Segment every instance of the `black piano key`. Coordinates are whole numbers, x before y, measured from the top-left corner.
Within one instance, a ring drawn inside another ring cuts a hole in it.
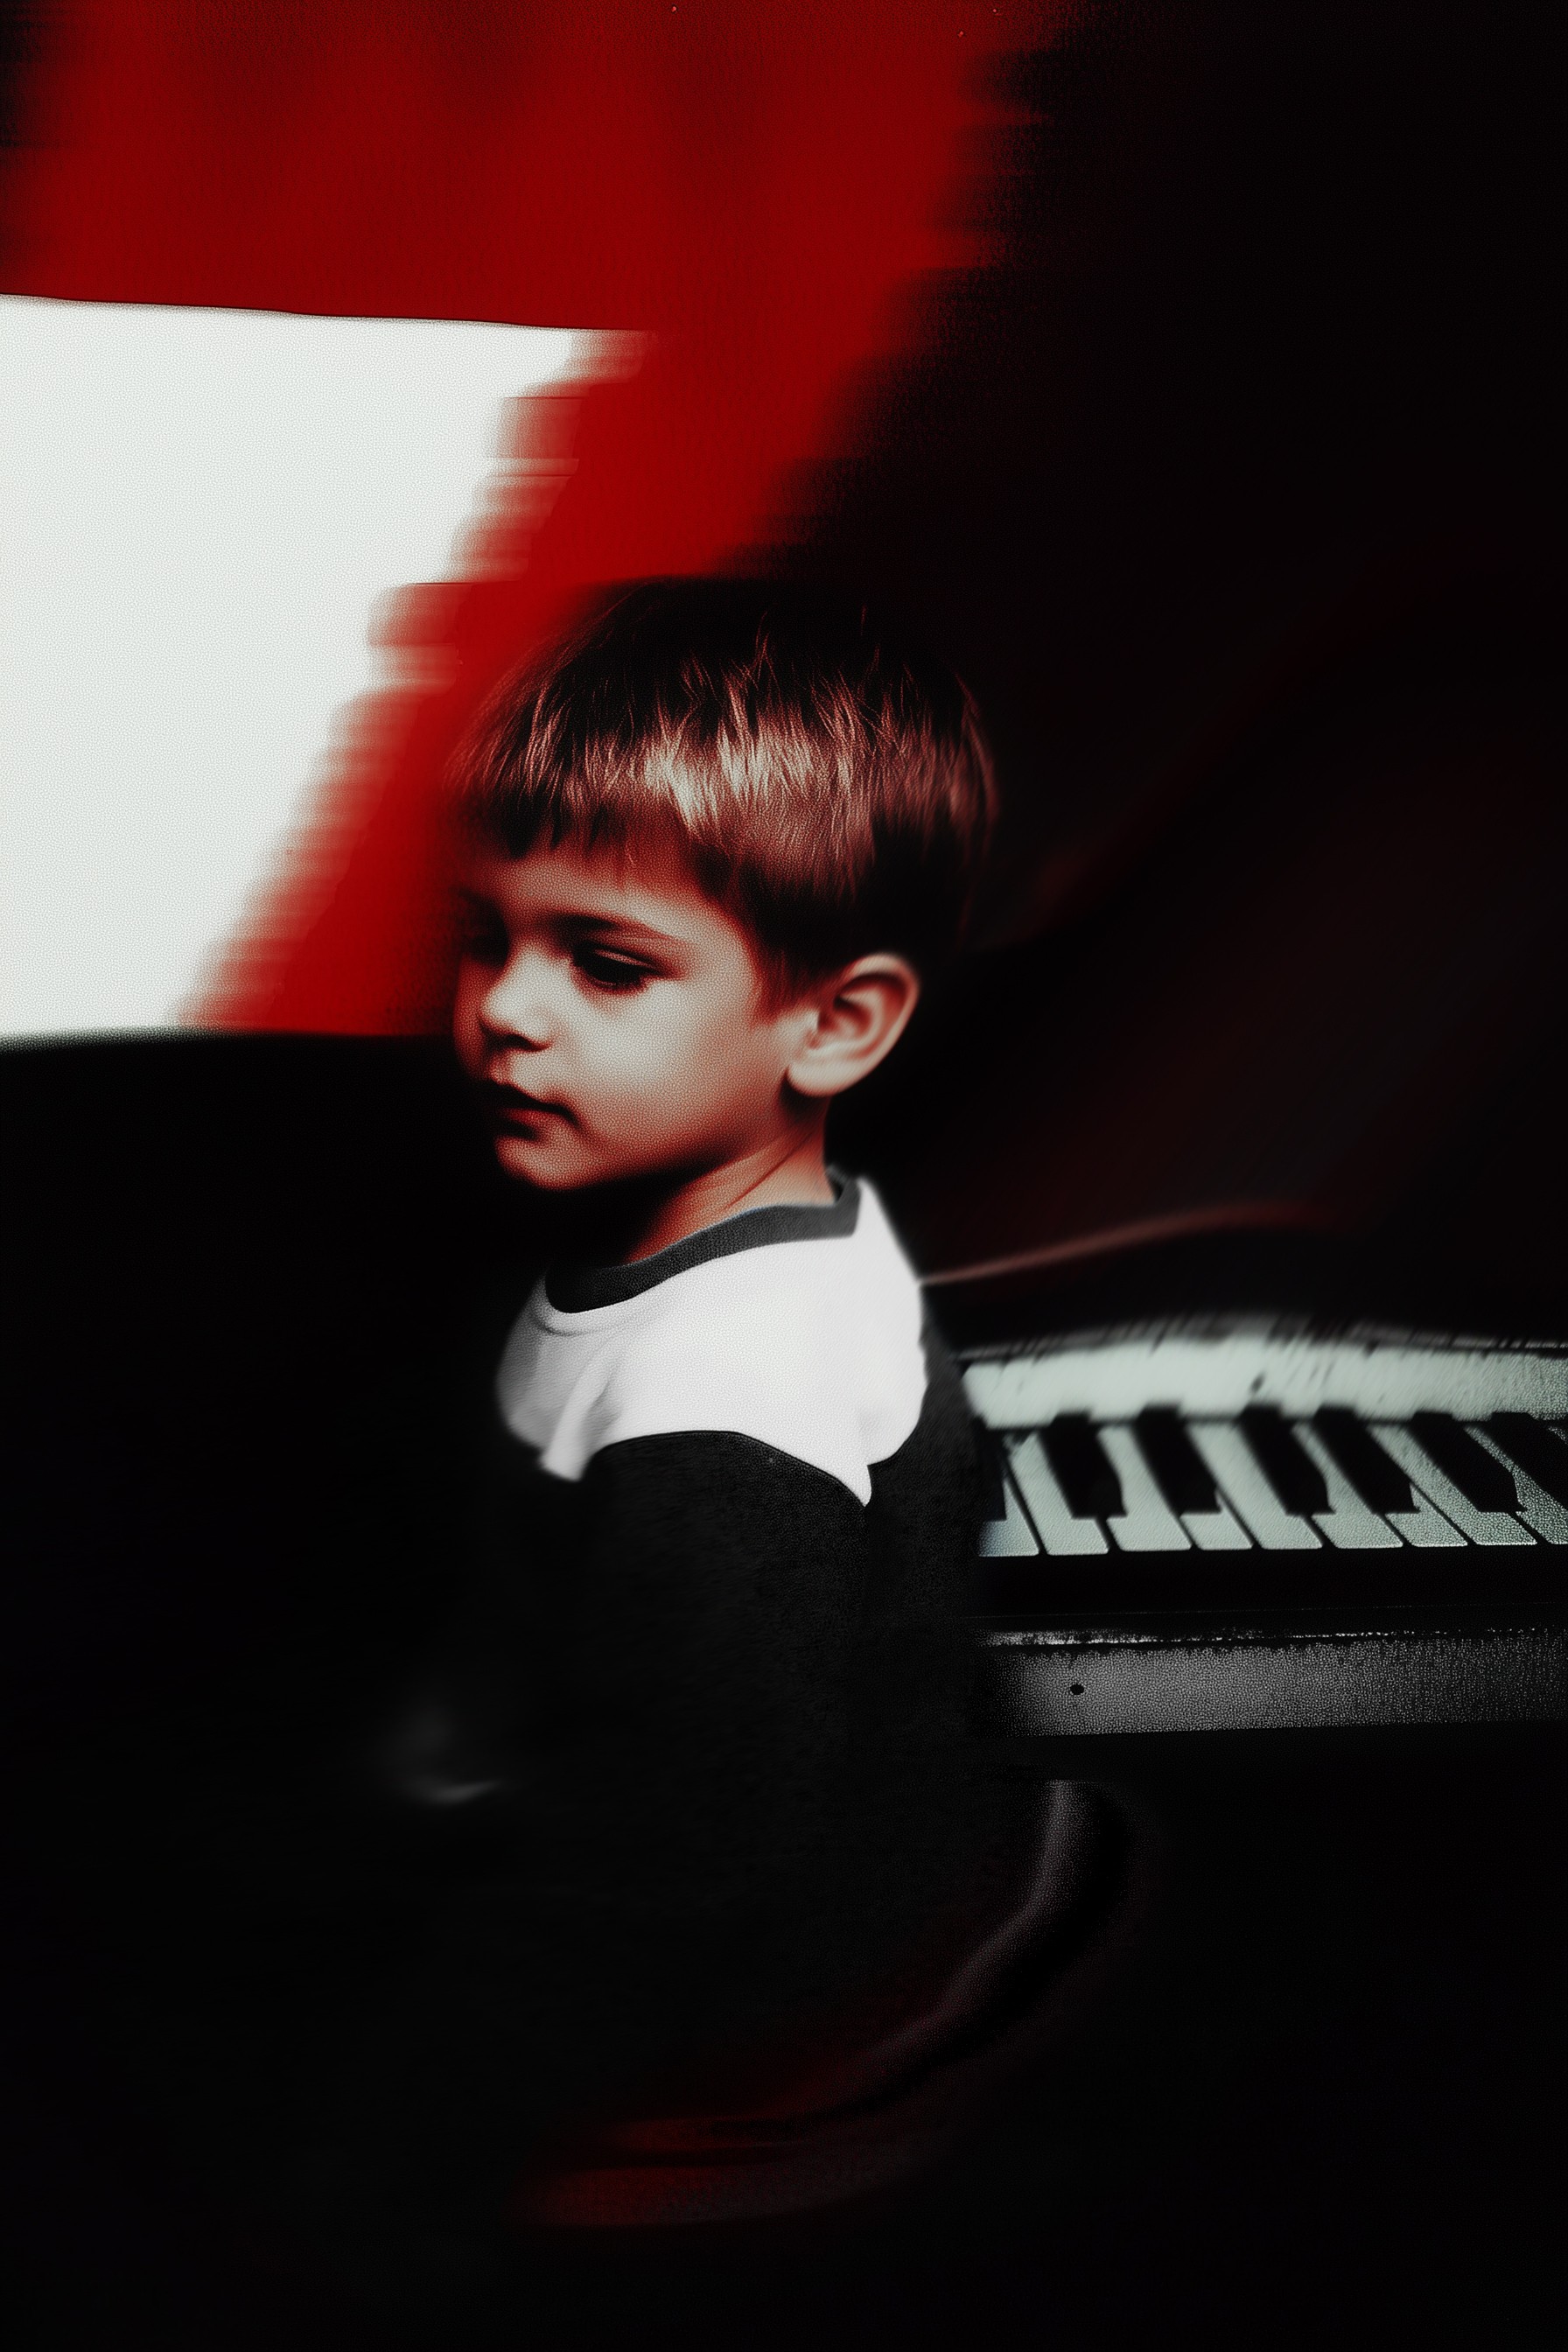
[[[1256,1460],[1287,1512],[1301,1517],[1330,1508],[1327,1485],[1320,1467],[1309,1457],[1275,1408],[1255,1407],[1244,1410],[1237,1419]]]
[[[1410,1427],[1418,1443],[1476,1509],[1513,1514],[1518,1505],[1517,1490],[1510,1472],[1449,1414],[1426,1410],[1411,1415]]]
[[[1058,1415],[1040,1432],[1042,1445],[1074,1517],[1091,1519],[1122,1515],[1123,1505],[1120,1481],[1086,1414],[1068,1413]]]
[[[1487,1431],[1519,1466],[1529,1474],[1544,1491],[1559,1502],[1568,1506],[1568,1449],[1549,1427],[1524,1412],[1504,1412],[1492,1414],[1485,1423]]]
[[[987,1523],[1005,1519],[1006,1507],[1003,1454],[1000,1438],[985,1423],[975,1421],[974,1427],[978,1462],[982,1519]]]
[[[1216,1514],[1221,1501],[1212,1474],[1193,1443],[1177,1412],[1173,1408],[1150,1407],[1140,1412],[1134,1424],[1140,1447],[1160,1490],[1170,1508],[1176,1513]]]
[[[1341,1407],[1325,1407],[1313,1415],[1313,1427],[1321,1444],[1363,1502],[1375,1512],[1415,1512],[1415,1501],[1408,1477],[1380,1445],[1371,1430],[1352,1410]]]

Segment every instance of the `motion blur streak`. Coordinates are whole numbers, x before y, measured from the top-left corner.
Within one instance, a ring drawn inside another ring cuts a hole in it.
[[[406,590],[380,629],[426,683],[358,723],[197,1013],[218,1025],[398,1032],[439,1023],[447,975],[437,779],[453,736],[500,664],[596,579],[720,567],[776,533],[791,473],[833,446],[850,392],[906,330],[907,291],[925,273],[966,258],[944,218],[1001,110],[984,99],[986,53],[1047,36],[1053,13],[1038,6],[698,5],[552,12],[370,5],[222,13],[162,0],[131,10],[100,4],[37,16],[24,99],[34,129],[11,163],[9,286],[58,298],[497,320],[616,331],[573,388],[527,404],[460,579]],[[561,493],[542,522],[541,484]]]
[[[389,588],[466,560],[462,526],[490,471],[503,400],[560,371],[574,347],[570,333],[465,322],[353,319],[0,297],[0,724],[5,741],[4,899],[6,971],[0,992],[0,1034],[42,1035],[169,1025],[214,941],[229,932],[322,760],[366,758],[431,672],[413,653],[367,645],[366,621]]]

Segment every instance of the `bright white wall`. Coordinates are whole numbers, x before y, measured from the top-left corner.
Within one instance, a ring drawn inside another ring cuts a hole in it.
[[[452,573],[455,544],[496,458],[501,402],[567,369],[574,342],[569,332],[505,326],[62,302],[0,297],[0,1035],[42,1034],[169,1026],[266,868],[330,743],[343,704],[386,676],[366,641],[372,609],[389,589]]]

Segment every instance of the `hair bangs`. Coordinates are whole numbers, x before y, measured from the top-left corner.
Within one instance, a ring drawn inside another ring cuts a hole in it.
[[[679,853],[703,890],[748,930],[770,993],[815,978],[875,947],[904,953],[924,971],[953,950],[962,937],[993,821],[994,796],[989,755],[970,696],[952,673],[873,628],[865,612],[755,583],[682,581],[646,583],[617,597],[574,635],[501,684],[458,760],[457,784],[468,819],[515,857],[543,845]]]

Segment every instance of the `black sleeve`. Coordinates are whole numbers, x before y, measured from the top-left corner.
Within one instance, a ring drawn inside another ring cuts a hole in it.
[[[486,1787],[469,1829],[462,1802],[445,1809],[456,1833],[443,1869],[432,1874],[424,1931],[338,2032],[300,2099],[295,2140],[346,2149],[373,2204],[503,2178],[550,2118],[637,2078],[642,2068],[789,2012],[799,1982],[791,1948],[807,1948],[831,1883],[845,1779],[852,1661],[868,1574],[865,1510],[837,1481],[756,1441],[731,1433],[691,1433],[628,1440],[597,1455],[576,1487],[545,1481],[532,1545],[522,1529],[512,1563],[492,1562],[426,1687],[446,1711],[458,1787]],[[524,1586],[544,1580],[554,1607],[522,1606]]]
[[[832,1837],[848,1737],[849,1682],[868,1577],[865,1509],[837,1479],[752,1439],[720,1432],[626,1440],[597,1454],[574,1487],[535,1474],[532,1511],[521,1489],[511,1507],[531,1520],[492,1561],[437,1672],[436,1710],[450,1731],[450,1771],[507,1847],[512,1865],[560,1894],[574,1886],[587,1901],[671,1916],[773,1907],[808,1882]]]

